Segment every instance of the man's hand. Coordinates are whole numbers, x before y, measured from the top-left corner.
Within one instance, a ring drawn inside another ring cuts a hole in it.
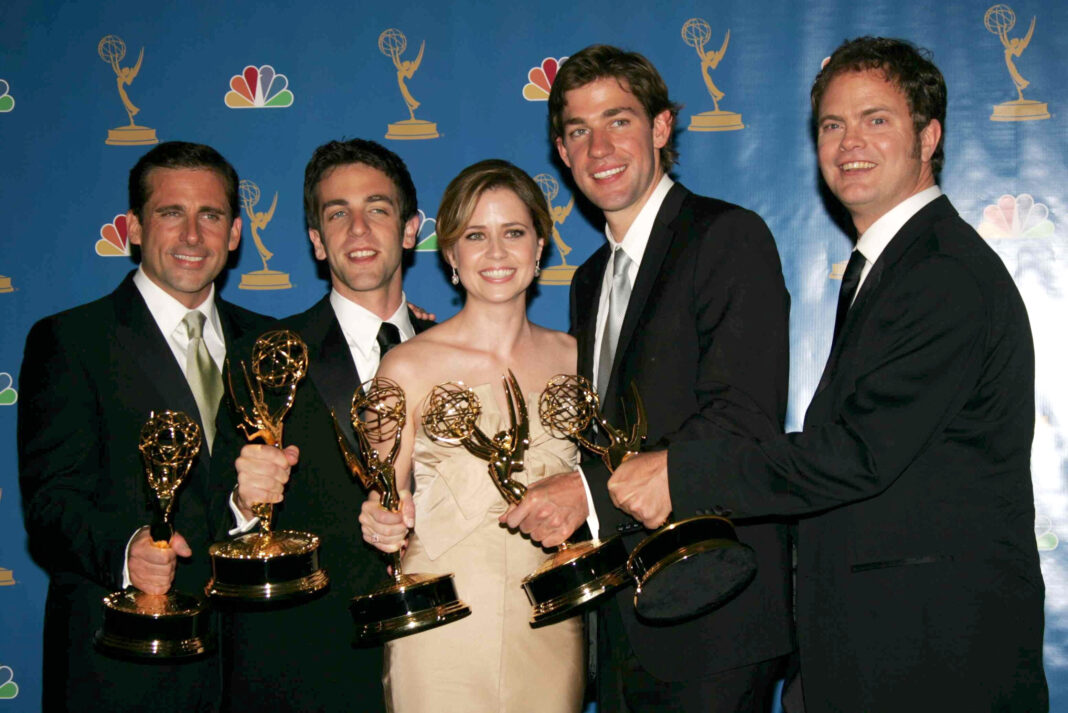
[[[376,491],[371,491],[361,508],[359,519],[364,540],[381,551],[389,553],[401,550],[407,546],[408,531],[414,527],[415,517],[415,508],[410,491],[402,489],[399,493],[400,499],[400,507],[398,512],[392,512],[382,507],[380,494]]]
[[[408,301],[408,306],[416,317],[422,320],[432,321],[436,321],[436,315],[425,310],[409,302]]]
[[[608,488],[611,499],[615,506],[642,523],[647,529],[655,529],[666,521],[672,510],[668,480],[668,465],[667,450],[634,455],[627,459],[617,468],[608,481]]]
[[[165,594],[170,588],[173,581],[178,556],[187,557],[191,556],[192,552],[183,536],[175,532],[167,547],[161,547],[153,543],[148,528],[143,528],[133,537],[128,550],[127,568],[131,584],[146,594]]]
[[[299,459],[299,449],[293,444],[281,450],[275,447],[259,444],[248,444],[243,447],[239,456],[235,461],[238,485],[235,494],[236,504],[246,518],[252,518],[251,505],[255,503],[277,503],[282,501],[285,486],[289,479],[291,468],[296,465]]]
[[[518,528],[544,547],[554,547],[564,542],[589,517],[589,509],[581,474],[575,472],[556,474],[542,479],[529,486],[523,500],[501,516],[498,520],[513,529]]]

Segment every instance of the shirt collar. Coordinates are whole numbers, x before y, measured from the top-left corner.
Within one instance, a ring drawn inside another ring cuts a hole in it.
[[[894,237],[909,220],[925,206],[942,195],[940,188],[934,185],[915,194],[904,200],[875,221],[857,241],[856,248],[865,258],[869,265],[874,264]]]
[[[176,330],[191,309],[182,304],[149,278],[139,266],[133,277],[133,281],[162,333],[169,338]],[[214,301],[215,293],[214,284],[211,284],[208,296],[195,310],[202,312],[206,318],[204,330],[206,338],[212,332],[222,342],[222,330],[218,312]]]
[[[383,320],[371,311],[343,296],[336,290],[332,289],[329,298],[331,304],[350,349],[355,349],[366,358],[370,357],[376,341],[377,335],[383,321],[388,321],[397,326],[403,342],[415,335],[407,307],[406,295],[402,292],[402,299],[397,309],[387,320]]]
[[[668,192],[674,184],[673,180],[665,173],[633,222],[619,245],[636,266],[640,264],[651,234],[655,219]],[[606,222],[605,233],[610,246],[614,250],[617,244],[610,228]]]

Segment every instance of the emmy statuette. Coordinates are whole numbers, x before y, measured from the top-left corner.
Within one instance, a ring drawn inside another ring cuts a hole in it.
[[[207,653],[215,649],[215,638],[211,631],[211,613],[203,601],[197,597],[171,590],[162,595],[148,594],[131,586],[103,597],[104,623],[94,637],[97,648],[107,654],[122,658],[158,660],[193,658]],[[158,414],[153,413],[141,430],[139,445],[151,494],[154,513],[150,531],[154,547],[167,548],[174,531],[172,520],[176,492],[187,476],[201,445],[201,431],[197,423],[181,412],[164,411]]]

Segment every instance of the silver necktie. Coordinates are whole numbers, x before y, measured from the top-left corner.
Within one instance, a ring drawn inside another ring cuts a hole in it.
[[[623,249],[617,247],[612,253],[612,279],[604,330],[602,335],[598,365],[598,393],[603,400],[611,376],[616,348],[621,328],[630,298],[631,286],[628,276],[628,269],[632,262]]]

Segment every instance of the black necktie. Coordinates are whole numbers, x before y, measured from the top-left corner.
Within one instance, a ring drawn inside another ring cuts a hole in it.
[[[859,284],[862,271],[866,263],[866,258],[857,250],[853,250],[843,276],[838,302],[832,342],[832,347],[836,343],[857,290]]]
[[[401,343],[401,336],[397,326],[389,322],[384,321],[381,325],[377,335],[376,340],[380,348],[380,359],[384,357],[391,348]]]

